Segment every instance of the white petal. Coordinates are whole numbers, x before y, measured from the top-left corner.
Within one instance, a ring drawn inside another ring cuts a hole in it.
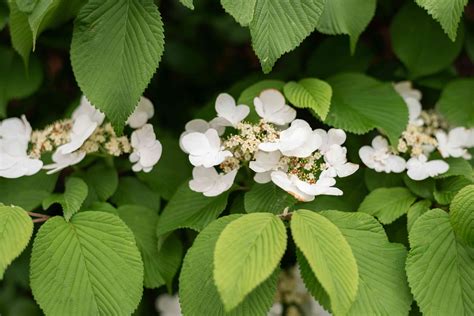
[[[387,172],[389,172],[400,173],[404,171],[406,167],[406,161],[401,157],[394,155],[390,155],[387,160],[386,162],[387,168]]]
[[[384,138],[381,136],[376,136],[372,141],[372,147],[377,150],[380,149],[388,149],[388,141]]]
[[[203,155],[209,152],[210,150],[210,145],[208,139],[205,134],[196,132],[192,132],[192,133],[185,135],[182,139],[183,148],[189,153],[192,155],[196,155],[198,156]]]
[[[185,130],[189,132],[198,132],[203,133],[209,129],[210,127],[209,123],[204,120],[200,119],[196,119],[189,121],[185,126]]]
[[[373,148],[369,146],[364,146],[359,149],[359,156],[364,164],[368,167],[373,169],[375,164],[374,159],[374,152],[375,152]]]
[[[442,160],[433,160],[427,162],[427,166],[428,172],[431,177],[435,177],[436,176],[444,173],[448,171],[449,169],[449,164]]]
[[[222,93],[218,95],[218,96],[215,103],[215,109],[219,116],[224,117],[232,116],[235,109],[236,104],[234,98],[230,95],[226,93]]]
[[[127,123],[130,127],[135,128],[139,128],[146,124],[149,118],[150,119],[154,114],[154,109],[153,105],[150,100],[144,97],[141,97],[134,111],[130,116],[127,121]]]
[[[328,145],[330,146],[335,144],[338,145],[342,145],[346,140],[346,133],[341,129],[333,129],[335,128],[328,130]]]
[[[342,165],[341,165],[336,168],[338,177],[345,177],[349,176],[353,174],[359,169],[359,165],[352,163],[346,163]]]
[[[271,175],[272,171],[268,171],[264,172],[259,172],[255,173],[254,178],[253,178],[255,182],[262,184],[263,184],[267,183],[271,181]]]

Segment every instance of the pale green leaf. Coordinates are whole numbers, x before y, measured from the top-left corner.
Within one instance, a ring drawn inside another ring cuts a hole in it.
[[[457,237],[457,232],[450,222],[450,216],[444,210],[435,209],[427,212],[417,220],[410,231],[409,238],[411,248],[409,252],[406,264],[406,268],[409,284],[418,306],[424,315],[474,315],[474,291],[472,285],[474,281],[474,249]]]
[[[267,212],[275,214],[281,214],[286,207],[290,207],[295,204],[297,200],[277,186],[271,182],[266,184],[261,184],[255,183],[249,191],[244,194],[244,201],[245,211],[248,213],[263,212]]]
[[[463,240],[465,243],[471,247],[474,247],[474,185],[469,185],[459,191],[452,201],[450,207],[450,217],[452,226],[455,231],[458,238]]]
[[[424,180],[418,181],[412,180],[405,172],[403,175],[403,181],[407,188],[414,194],[422,198],[433,200],[434,200],[433,192],[435,191],[435,182],[436,182],[434,178],[428,178]]]
[[[158,219],[158,214],[153,210],[137,205],[125,205],[118,208],[117,211],[120,218],[121,218],[134,234],[137,246],[140,251],[144,268],[144,286],[148,288],[155,288],[159,287],[165,283],[159,269],[160,261],[158,257],[158,240],[156,236],[156,226]]]
[[[411,206],[410,207],[407,213],[407,228],[408,232],[410,232],[414,224],[418,218],[429,210],[430,210],[431,205],[431,201],[426,200],[422,200],[415,203]]]
[[[398,139],[408,123],[408,112],[407,107],[403,100],[395,91],[391,83],[383,83],[365,75],[354,73],[347,73],[334,76],[327,80],[333,90],[333,94],[330,111],[325,121],[326,123],[335,127],[340,128],[352,133],[363,134],[377,128],[387,135],[392,144],[398,144]]]
[[[440,98],[437,104],[437,109],[452,125],[457,126],[474,127],[474,79],[458,79],[451,82],[444,87]]]
[[[95,106],[106,114],[117,131],[121,132],[125,122],[136,106],[141,95],[148,84],[157,67],[163,52],[163,44],[164,38],[161,17],[156,6],[152,0],[92,0],[82,7],[75,21],[71,49],[71,61],[76,79],[82,91]]]
[[[376,5],[376,0],[330,0],[325,2],[324,9],[318,24],[317,26],[317,30],[322,33],[334,35],[339,34],[346,34],[350,36],[351,46],[351,50],[354,51],[359,37],[372,19],[375,13]]]
[[[460,31],[455,42],[451,41],[441,28],[424,10],[413,3],[407,3],[394,17],[390,28],[393,50],[397,56],[407,68],[410,74],[413,78],[429,75],[440,71],[450,66],[461,51],[464,39],[464,29],[460,27]]]
[[[243,26],[247,26],[253,19],[254,15],[255,7],[257,0],[221,0],[221,4],[226,12],[232,16],[233,16],[236,21]]]
[[[243,215],[232,215],[218,219],[207,226],[198,236],[195,240],[192,247],[188,251],[185,257],[182,270],[180,275],[179,292],[181,307],[184,315],[242,316],[252,316],[265,315],[273,303],[276,290],[278,273],[274,273],[244,299],[242,303],[229,313],[226,313],[213,279],[214,261],[214,249],[219,236],[226,226],[231,222],[241,217]]]
[[[53,217],[42,225],[35,238],[31,259],[30,284],[36,301],[47,315],[55,316],[74,315],[130,315],[137,307],[141,299],[143,279],[143,264],[132,233],[126,225],[115,215],[99,212],[81,212],[74,215],[69,223],[61,217]]]
[[[292,213],[291,226],[291,230],[293,238],[298,248],[302,252],[310,267],[319,282],[330,300],[331,309],[335,315],[345,315],[350,309],[352,304],[356,298],[358,285],[358,271],[357,264],[350,246],[338,228],[329,220],[325,217],[317,213],[306,210],[299,210]]]
[[[252,45],[260,61],[264,73],[270,72],[274,64],[281,56],[297,47],[315,28],[322,13],[325,1],[323,0],[258,0],[255,9],[254,17],[250,25],[250,31],[252,39]]]
[[[454,43],[456,36],[457,30],[464,8],[467,4],[469,0],[416,0],[417,4],[427,10],[430,15],[436,20],[440,23],[444,31]]]
[[[189,228],[198,231],[200,231],[221,214],[227,205],[228,191],[215,197],[206,197],[201,193],[195,192],[190,189],[187,180],[178,189],[164,209],[161,215],[158,223],[157,232],[159,236],[171,231],[181,228]]]
[[[415,202],[416,198],[408,189],[399,187],[394,187],[392,188],[379,188],[368,194],[359,207],[358,211],[361,212],[367,213],[378,218],[379,221],[384,224],[389,224],[408,212],[411,205]]]
[[[306,78],[308,79],[303,79],[297,82],[291,81],[284,86],[284,92],[285,96],[295,107],[302,108],[307,108],[311,110],[319,116],[324,121],[329,111],[330,103],[331,105],[332,90],[330,85],[324,81],[313,78]]]
[[[193,0],[179,0],[181,4],[188,8],[192,10],[194,10],[194,7]]]
[[[84,175],[84,179],[88,185],[90,189],[89,195],[92,195],[91,199],[95,199],[97,198],[102,201],[106,201],[114,194],[118,187],[118,182],[119,182],[117,170],[115,168],[108,166],[104,164],[96,164],[88,169]]]
[[[445,178],[438,180],[436,184],[436,188],[434,192],[434,197],[437,203],[442,205],[446,205],[450,204],[455,195],[462,189],[468,185],[472,184],[473,181],[463,176],[453,176],[451,177]]]
[[[226,311],[229,312],[239,305],[254,289],[265,281],[273,272],[277,268],[286,249],[287,236],[285,227],[280,219],[273,214],[265,213],[255,213],[242,216],[226,226],[216,242],[214,254],[214,280]]]
[[[77,212],[78,212],[87,196],[88,192],[88,186],[81,178],[71,177],[66,180],[65,186],[65,192],[62,194],[51,194],[50,196],[43,200],[43,208],[45,209],[49,208],[52,204],[57,203],[61,204],[65,220],[69,221],[72,216]]]
[[[33,232],[33,223],[28,213],[19,207],[13,206],[7,206],[1,205],[0,208],[0,280],[2,280],[6,269],[16,257],[20,255],[28,244]]]
[[[473,175],[473,169],[470,163],[466,160],[462,158],[458,158],[450,157],[446,159],[443,160],[449,164],[449,168],[448,171],[435,177],[436,179],[449,178],[447,177],[458,176],[463,176],[469,179],[474,180]]]
[[[140,205],[156,211],[159,211],[161,203],[159,194],[152,190],[145,184],[138,179],[134,177],[123,177],[119,179],[119,183],[117,189],[111,199],[112,202],[119,206],[132,204],[136,205]]]

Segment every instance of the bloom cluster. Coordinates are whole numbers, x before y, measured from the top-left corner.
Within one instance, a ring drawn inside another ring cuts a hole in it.
[[[413,89],[410,82],[400,82],[394,86],[407,105],[409,114],[409,122],[398,143],[396,148],[390,146],[385,138],[379,135],[372,140],[372,146],[363,146],[359,151],[359,156],[366,166],[378,172],[393,173],[400,173],[406,170],[409,177],[417,182],[447,172],[449,168],[448,163],[441,159],[429,160],[430,155],[437,150],[443,158],[454,157],[458,158],[471,159],[468,148],[474,147],[474,129],[468,129],[464,127],[458,127],[450,128],[440,115],[434,111],[423,111],[420,103],[422,95],[420,91]]]
[[[193,170],[193,178],[189,184],[190,188],[207,196],[216,196],[229,189],[235,180],[238,170],[242,167],[249,168],[255,172],[254,180],[259,183],[267,183],[271,181],[301,201],[311,201],[318,195],[343,195],[342,191],[334,186],[336,182],[335,178],[349,176],[358,169],[358,165],[348,162],[346,156],[347,149],[342,146],[346,138],[345,132],[339,129],[332,129],[327,132],[321,129],[313,130],[307,122],[296,118],[296,111],[285,103],[285,98],[279,91],[272,89],[262,91],[254,100],[255,111],[261,119],[255,124],[243,120],[251,113],[248,105],[237,105],[234,99],[228,94],[219,94],[214,105],[218,116],[209,122],[202,120],[192,120],[186,126],[180,140],[181,149],[189,154],[190,163],[195,166]],[[228,126],[233,130],[226,133]]]
[[[142,97],[127,123],[133,130],[130,140],[125,136],[117,136],[109,121],[104,123],[105,115],[97,109],[83,96],[79,106],[74,110],[70,119],[61,120],[54,123],[41,130],[33,131],[25,116],[21,118],[10,118],[0,122],[0,177],[16,178],[35,174],[42,169],[48,170],[48,174],[57,172],[65,168],[79,163],[90,153],[101,153],[114,156],[130,153],[129,159],[134,164],[132,168],[135,172],[142,171],[149,172],[160,158],[162,150],[161,143],[157,140],[152,125],[146,123],[154,114],[153,104],[147,99]],[[52,151],[52,163],[46,165],[40,160],[43,154]]]

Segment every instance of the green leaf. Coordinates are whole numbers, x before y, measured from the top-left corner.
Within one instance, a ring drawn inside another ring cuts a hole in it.
[[[172,290],[173,280],[178,270],[181,265],[183,254],[183,247],[182,243],[179,238],[177,238],[176,234],[172,234],[167,237],[164,240],[161,244],[161,247],[158,247],[158,256],[157,260],[159,263],[158,268],[162,277],[166,284],[169,292],[173,291]]]
[[[462,27],[454,44],[446,35],[438,24],[422,9],[413,3],[409,3],[398,12],[393,19],[390,30],[394,52],[407,68],[412,78],[415,78],[436,73],[451,65],[462,49],[464,33]]]
[[[137,307],[141,299],[143,279],[143,264],[132,233],[128,228],[116,215],[99,212],[81,212],[74,215],[69,223],[61,217],[53,217],[40,227],[35,239],[31,259],[30,283],[35,299],[45,314],[54,316],[71,315],[130,315]]]
[[[161,263],[158,256],[158,240],[156,236],[156,226],[158,219],[158,214],[153,210],[137,205],[126,205],[118,208],[117,211],[120,218],[121,218],[134,234],[136,243],[140,251],[144,269],[144,286],[148,288],[155,288],[159,287],[165,283],[160,271],[159,267]]]
[[[372,19],[375,13],[376,4],[376,0],[331,0],[325,2],[324,9],[316,29],[321,33],[333,35],[342,34],[346,34],[350,36],[351,50],[354,51],[359,37]]]
[[[30,53],[32,49],[33,42],[33,38],[32,33],[29,26],[28,20],[28,16],[25,12],[20,11],[15,0],[8,0],[10,10],[9,23],[9,29],[13,48],[15,49],[22,58],[25,65],[28,66],[29,62]]]
[[[140,205],[156,211],[160,210],[160,198],[159,194],[153,191],[146,185],[136,178],[134,177],[123,177],[119,179],[118,187],[111,199],[112,202],[119,206],[132,204],[135,205]]]
[[[236,21],[243,26],[247,26],[253,20],[255,7],[257,0],[221,0],[221,4],[226,12],[232,16],[233,16]]]
[[[366,168],[364,172],[364,177],[365,183],[370,192],[378,188],[389,187],[396,187],[403,186],[404,182],[403,183],[403,178],[401,174],[393,173],[386,173],[376,172],[374,169]]]
[[[83,178],[89,186],[90,190],[89,194],[92,195],[91,199],[95,199],[97,198],[102,201],[106,201],[114,194],[118,187],[119,180],[117,171],[115,168],[108,166],[104,164],[96,164],[88,169]],[[133,191],[132,187],[129,189]]]
[[[250,25],[250,31],[252,39],[252,45],[260,61],[264,73],[270,72],[274,64],[281,56],[297,47],[315,28],[322,13],[325,1],[323,0],[294,0],[290,2],[287,0],[259,0],[256,4],[254,17]]]
[[[272,183],[271,182],[266,184],[260,184],[256,183],[252,186],[251,190],[245,193],[244,198],[244,203],[246,213],[265,212],[276,214],[282,214],[286,207],[290,207],[298,201],[293,197]]]
[[[467,32],[466,37],[466,51],[468,56],[472,63],[473,61],[474,63],[474,31],[470,30],[472,31]]]
[[[194,7],[193,0],[179,0],[181,4],[188,8],[192,10],[194,10]]]
[[[430,210],[431,205],[431,201],[426,200],[422,200],[415,203],[411,206],[410,207],[407,213],[407,226],[408,232],[410,232],[414,224],[419,217],[425,213]]]
[[[95,201],[97,202],[93,202],[84,210],[87,211],[96,211],[109,213],[114,215],[118,216],[117,209],[109,203],[105,202],[99,202]]]
[[[408,212],[410,206],[415,202],[416,198],[407,188],[395,187],[393,188],[380,188],[375,190],[368,194],[359,207],[358,211],[361,212],[367,213],[378,218],[379,221],[384,224],[389,224]]]
[[[416,0],[416,3],[423,8],[428,11],[431,16],[440,23],[444,31],[454,43],[456,36],[457,30],[464,8],[467,4],[469,0]]]
[[[215,245],[214,260],[214,280],[226,311],[230,311],[239,305],[247,295],[268,278],[278,266],[286,248],[287,237],[285,227],[280,219],[273,214],[265,213],[253,213],[241,217],[227,225],[220,235]]]
[[[473,181],[463,176],[452,176],[454,177],[443,178],[445,179],[438,180],[436,184],[436,188],[434,192],[434,197],[437,202],[442,205],[446,205],[450,204],[455,195],[462,189],[468,185],[472,184]]]
[[[412,301],[412,297],[408,285],[405,272],[405,261],[407,253],[405,247],[400,244],[390,243],[382,226],[372,217],[366,214],[330,211],[320,213],[330,220],[340,231],[349,244],[356,260],[359,275],[358,290],[356,298],[348,314],[349,315],[407,315]]]
[[[56,26],[76,16],[76,15],[83,4],[86,3],[86,0],[37,0],[34,7],[28,14],[28,21],[32,32],[33,40],[33,49],[34,49],[37,38],[43,30]]]
[[[158,224],[157,231],[159,236],[171,231],[181,228],[189,228],[198,231],[200,231],[221,214],[227,205],[228,191],[216,197],[204,197],[201,193],[195,192],[190,189],[187,181],[180,186],[161,214]]]
[[[78,212],[87,196],[88,192],[88,186],[81,178],[71,177],[67,179],[65,186],[65,192],[62,194],[53,194],[44,200],[43,201],[43,209],[49,208],[52,204],[57,203],[61,204],[63,211],[65,220],[69,222],[70,218],[77,212]]]
[[[284,86],[284,92],[285,96],[295,107],[302,108],[308,108],[318,115],[324,122],[328,113],[331,102],[332,92],[331,86],[324,81],[312,78],[306,78],[308,79],[303,79],[297,82],[291,81]]]
[[[125,121],[134,110],[142,93],[148,84],[157,67],[163,52],[163,44],[164,38],[161,17],[156,6],[152,0],[92,0],[83,6],[76,18],[71,47],[71,61],[76,79],[82,91],[95,106],[106,114],[118,132],[122,131]]]
[[[181,184],[188,178],[191,173],[191,166],[188,159],[188,156],[181,150],[177,139],[168,136],[160,136],[159,139],[163,147],[163,152],[159,162],[149,173],[141,172],[137,174],[137,177],[152,188],[156,192],[158,192],[163,199],[168,200],[171,198]]]
[[[0,47],[0,117],[6,117],[6,108],[8,101],[15,99],[19,99],[27,97],[34,93],[40,86],[43,79],[43,75],[41,67],[37,59],[34,58],[26,69],[21,60],[13,51],[2,47]]]
[[[346,73],[329,78],[328,82],[331,86],[333,90],[333,95],[331,103],[331,108],[325,122],[335,127],[340,128],[352,133],[361,134],[366,133],[375,128],[380,129],[383,133],[387,135],[392,144],[397,144],[399,137],[406,127],[408,123],[408,112],[407,107],[403,100],[395,91],[391,83],[383,83],[365,75],[354,73]]]
[[[9,10],[8,6],[6,2],[2,2],[0,5],[0,31],[2,31],[5,26],[6,26],[8,22]]]
[[[474,98],[474,79],[457,79],[446,85],[437,104],[437,109],[452,125],[457,126],[474,127],[474,102],[472,101]]]
[[[243,315],[250,316],[265,315],[272,305],[274,300],[274,296],[276,291],[278,274],[274,273],[266,280],[246,297],[241,304],[236,307],[232,312],[226,313],[215,284],[213,276],[214,266],[214,252],[216,243],[221,233],[228,224],[243,216],[241,215],[232,215],[220,218],[210,224],[200,233],[187,253],[184,260],[179,283],[179,294],[182,311],[184,315],[196,315],[231,316]]]
[[[433,200],[434,200],[433,192],[435,191],[435,179],[431,178],[427,178],[427,179],[421,181],[417,181],[413,180],[405,173],[404,175],[403,173],[403,180],[408,189],[413,193],[418,196],[422,198]]]
[[[0,202],[6,205],[15,205],[21,207],[27,211],[31,211],[42,203],[43,199],[50,195],[50,193],[54,190],[58,176],[58,174],[48,175],[44,172],[40,172],[32,176],[29,176],[13,179],[0,178]]]
[[[22,208],[15,206],[8,206],[0,205],[0,280],[2,280],[6,269],[16,257],[20,255],[28,244],[33,232],[33,222],[27,213]]]
[[[452,226],[456,233],[457,238],[462,239],[465,243],[471,247],[474,247],[474,185],[469,185],[462,189],[454,198],[450,206],[450,217]]]
[[[252,108],[254,98],[258,96],[263,90],[270,89],[283,90],[285,82],[278,80],[262,80],[250,86],[244,90],[242,92],[238,99],[238,103],[247,105]]]
[[[332,311],[335,315],[345,315],[349,310],[357,295],[358,281],[358,270],[356,261],[349,245],[339,229],[329,220],[325,217],[317,213],[306,210],[299,210],[292,213],[291,226],[291,231],[295,242],[307,261],[312,271],[329,298]]]
[[[474,282],[474,262],[473,249],[457,236],[458,234],[457,228],[452,226],[449,215],[444,211],[436,208],[427,212],[416,221],[409,234],[410,248],[406,264],[406,268],[408,279],[412,292],[421,311],[425,315],[472,315],[474,311],[474,305],[472,300],[474,293],[472,286]]]

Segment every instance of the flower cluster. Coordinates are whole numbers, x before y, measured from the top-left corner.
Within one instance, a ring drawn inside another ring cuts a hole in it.
[[[271,181],[301,201],[311,201],[318,195],[343,195],[342,191],[334,186],[336,182],[335,178],[349,176],[358,169],[358,165],[348,162],[346,156],[347,149],[342,146],[346,138],[345,132],[339,129],[332,129],[327,132],[321,129],[313,130],[307,122],[296,118],[296,111],[285,103],[285,98],[279,91],[272,89],[262,91],[254,100],[255,111],[260,117],[259,123],[251,123],[243,120],[250,114],[250,108],[246,105],[237,105],[234,99],[228,94],[219,94],[215,104],[217,117],[210,121],[194,120],[187,124],[180,140],[181,147],[188,155],[193,168],[193,178],[189,184],[191,189],[197,192],[201,192],[206,196],[216,196],[227,190],[232,186],[240,167],[249,168],[255,172],[254,180],[259,183],[267,183]],[[225,127],[231,127],[232,131],[226,134]]]
[[[70,119],[61,120],[54,123],[41,130],[32,131],[30,124],[23,115],[21,119],[15,118],[10,118],[0,122],[0,177],[15,178],[34,174],[43,169],[48,170],[48,174],[57,172],[65,168],[79,163],[90,153],[102,153],[107,155],[118,156],[127,153],[131,153],[129,159],[134,164],[132,168],[136,172],[140,171],[149,172],[160,158],[162,150],[161,143],[157,140],[152,125],[146,123],[154,114],[153,104],[147,99],[142,97],[134,111],[127,121],[128,125],[134,129],[131,135],[131,141],[125,136],[117,136],[109,121],[104,123],[105,115],[97,109],[83,96],[79,106],[74,110]],[[40,159],[45,152],[52,152],[52,163],[44,165]]]
[[[474,147],[474,129],[469,129],[462,127],[457,127],[449,129],[448,125],[439,114],[433,111],[423,111],[420,103],[422,95],[420,91],[413,89],[410,82],[400,82],[394,86],[407,105],[409,114],[409,122],[398,143],[396,148],[389,146],[388,142],[383,136],[376,136],[372,141],[372,146],[363,146],[359,151],[359,156],[366,166],[378,172],[392,173],[400,173],[406,170],[409,177],[417,182],[447,172],[449,168],[448,163],[441,159],[429,160],[430,155],[437,150],[443,158],[454,157],[458,158],[471,159],[468,148]]]

